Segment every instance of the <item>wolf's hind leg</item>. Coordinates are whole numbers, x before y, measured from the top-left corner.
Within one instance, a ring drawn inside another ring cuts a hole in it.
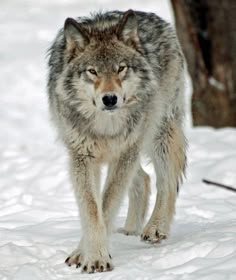
[[[128,189],[132,183],[133,178],[137,172],[139,156],[139,146],[137,142],[131,146],[129,146],[127,150],[122,153],[118,159],[111,162],[108,170],[108,174],[105,185],[103,193],[103,212],[108,234],[110,234],[112,230],[113,226],[114,218],[117,213],[120,206],[123,198],[127,189]]]
[[[133,180],[132,184],[129,189],[129,205],[127,217],[124,228],[122,228],[118,229],[118,232],[123,233],[127,235],[139,235],[141,232],[144,221],[148,207],[148,203],[150,192],[150,179],[149,177],[142,168],[141,166],[140,166]]]
[[[165,122],[154,140],[153,147],[153,155],[152,159],[156,173],[157,187],[158,192],[157,194],[155,206],[151,217],[143,231],[142,238],[144,241],[148,241],[152,243],[158,242],[162,239],[167,238],[171,222],[175,212],[175,204],[179,183],[181,183],[181,179],[184,172],[186,161],[185,153],[186,141],[180,123],[176,120],[173,119]]]

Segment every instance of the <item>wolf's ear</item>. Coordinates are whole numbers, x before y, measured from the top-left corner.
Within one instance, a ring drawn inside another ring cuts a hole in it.
[[[139,43],[138,30],[138,22],[134,11],[133,10],[129,10],[123,14],[123,16],[119,22],[117,28],[117,34],[118,38],[128,45],[129,45],[135,48],[138,48]]]
[[[75,53],[75,50],[83,51],[88,43],[89,43],[89,35],[87,31],[82,25],[75,20],[71,18],[67,18],[64,25],[64,33],[66,41],[66,47],[69,52]]]

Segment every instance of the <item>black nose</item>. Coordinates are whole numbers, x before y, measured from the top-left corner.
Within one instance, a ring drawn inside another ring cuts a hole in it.
[[[105,95],[102,99],[103,103],[105,106],[110,108],[114,106],[117,102],[117,96],[113,95]]]

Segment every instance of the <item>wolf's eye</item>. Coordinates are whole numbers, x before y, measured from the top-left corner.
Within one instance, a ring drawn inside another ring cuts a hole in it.
[[[96,75],[97,77],[97,72],[93,69],[88,69],[88,70],[92,75]]]
[[[122,72],[124,70],[126,66],[119,66],[118,73]]]

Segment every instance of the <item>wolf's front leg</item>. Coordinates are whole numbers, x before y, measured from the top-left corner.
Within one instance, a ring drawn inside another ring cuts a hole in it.
[[[94,158],[89,155],[85,155],[71,154],[71,176],[77,201],[79,206],[82,228],[82,233],[83,235],[78,248],[67,258],[66,263],[70,265],[74,264],[82,267],[82,271],[90,273],[97,271],[101,272],[112,269],[112,265],[108,250],[108,243],[106,227],[104,222],[99,192],[98,172],[99,167]]]
[[[143,231],[142,238],[144,241],[148,241],[152,243],[160,242],[163,239],[167,238],[169,232],[170,224],[173,218],[175,210],[175,203],[179,185],[185,170],[186,160],[185,152],[186,146],[185,138],[180,124],[176,120],[172,120],[165,123],[158,133],[153,142],[152,153],[152,159],[156,173],[157,187],[158,191],[155,206],[151,217]]]
[[[107,229],[108,235],[112,229],[112,223],[114,218],[117,213],[120,206],[125,193],[128,188],[132,182],[133,177],[138,167],[139,153],[139,148],[137,144],[135,144],[128,148],[122,153],[118,159],[112,161],[109,166],[107,179],[106,182],[103,194],[103,212]]]

